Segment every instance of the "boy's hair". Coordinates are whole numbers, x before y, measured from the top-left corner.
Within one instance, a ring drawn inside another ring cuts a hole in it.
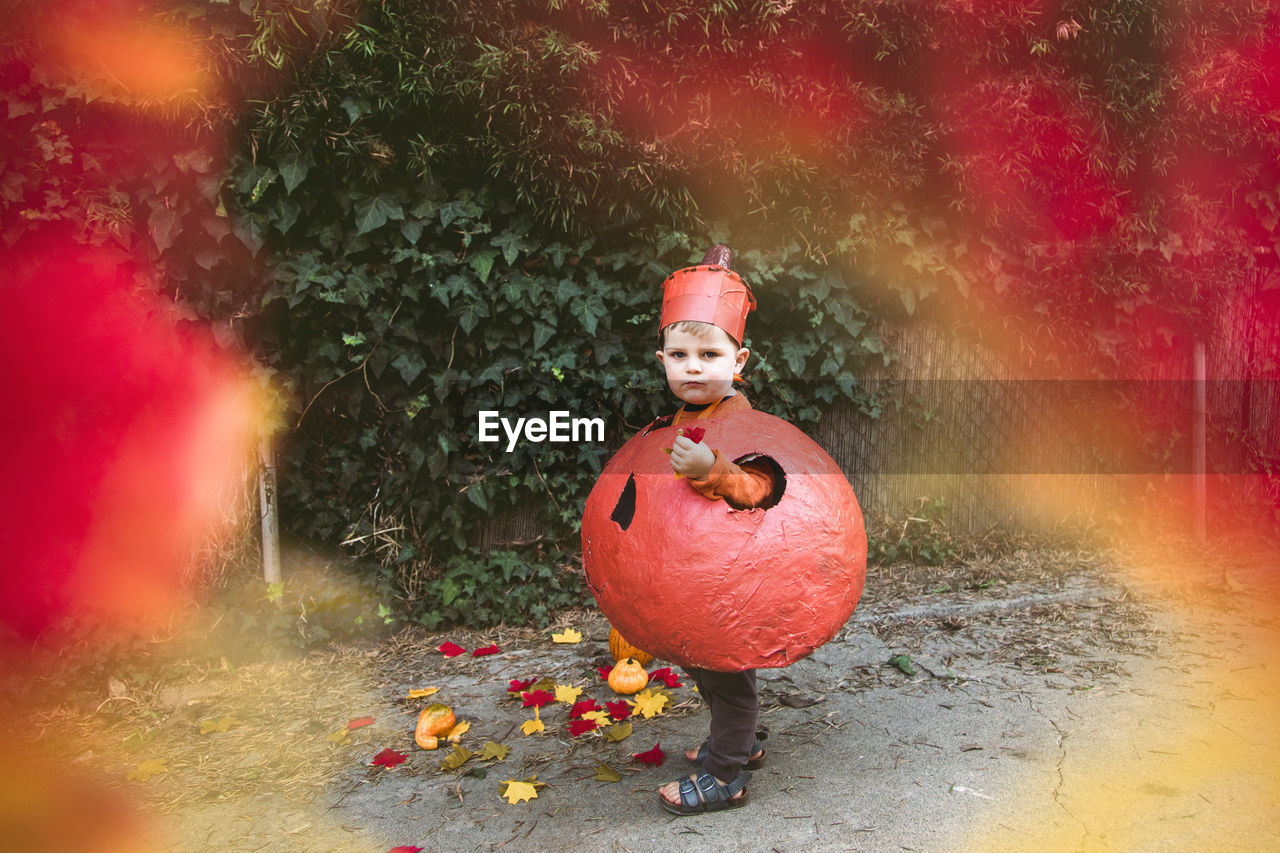
[[[712,330],[722,331],[734,344],[735,348],[741,349],[742,344],[730,334],[712,323],[691,320],[673,322],[660,330],[660,347],[665,347],[666,332],[671,329],[699,336],[705,336]]]

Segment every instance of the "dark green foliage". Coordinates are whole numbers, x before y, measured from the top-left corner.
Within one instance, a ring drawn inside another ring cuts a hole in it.
[[[128,258],[142,284],[161,290],[188,320],[210,322],[221,342],[250,348],[286,395],[281,488],[289,528],[373,559],[424,622],[542,619],[551,608],[583,599],[573,568],[577,514],[603,460],[632,431],[673,407],[652,358],[661,278],[721,239],[738,249],[735,265],[756,288],[762,310],[750,319],[748,392],[757,405],[808,428],[838,396],[874,417],[879,405],[856,381],[866,365],[890,358],[873,329],[876,320],[943,309],[1043,368],[1105,372],[1182,336],[1276,244],[1280,169],[1274,3],[918,2],[914,0],[794,3],[771,0],[455,0],[151,2],[137,8],[191,31],[216,88],[158,105],[45,66],[42,13],[60,4],[12,1],[0,72],[4,105],[0,222],[7,247],[55,232]],[[476,412],[488,408],[526,417],[557,409],[606,419],[605,445],[522,444],[513,452],[476,442]],[[483,536],[534,505],[541,536],[480,555]],[[881,556],[947,557],[913,533]]]

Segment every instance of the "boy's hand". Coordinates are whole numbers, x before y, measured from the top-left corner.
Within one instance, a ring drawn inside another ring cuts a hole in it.
[[[673,442],[670,458],[672,466],[675,472],[691,479],[702,479],[708,474],[715,462],[714,453],[704,444],[693,442],[689,437],[679,436]]]

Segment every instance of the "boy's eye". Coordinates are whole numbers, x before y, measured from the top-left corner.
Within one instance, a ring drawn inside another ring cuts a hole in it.
[[[719,353],[714,351],[707,351],[702,354],[703,359],[713,359],[719,355]]]

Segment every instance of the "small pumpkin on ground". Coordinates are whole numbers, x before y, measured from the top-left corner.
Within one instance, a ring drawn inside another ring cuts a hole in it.
[[[647,685],[649,678],[648,674],[642,665],[634,658],[628,658],[617,663],[609,674],[608,681],[609,687],[619,694],[628,695],[636,693]]]
[[[643,666],[647,666],[653,660],[652,656],[627,641],[616,629],[611,627],[609,638],[609,646],[610,652],[616,664],[629,658],[633,658]]]
[[[447,706],[441,703],[432,703],[422,710],[418,719],[414,735],[416,743],[423,749],[437,749],[440,737],[454,727],[456,720],[454,712]]]

